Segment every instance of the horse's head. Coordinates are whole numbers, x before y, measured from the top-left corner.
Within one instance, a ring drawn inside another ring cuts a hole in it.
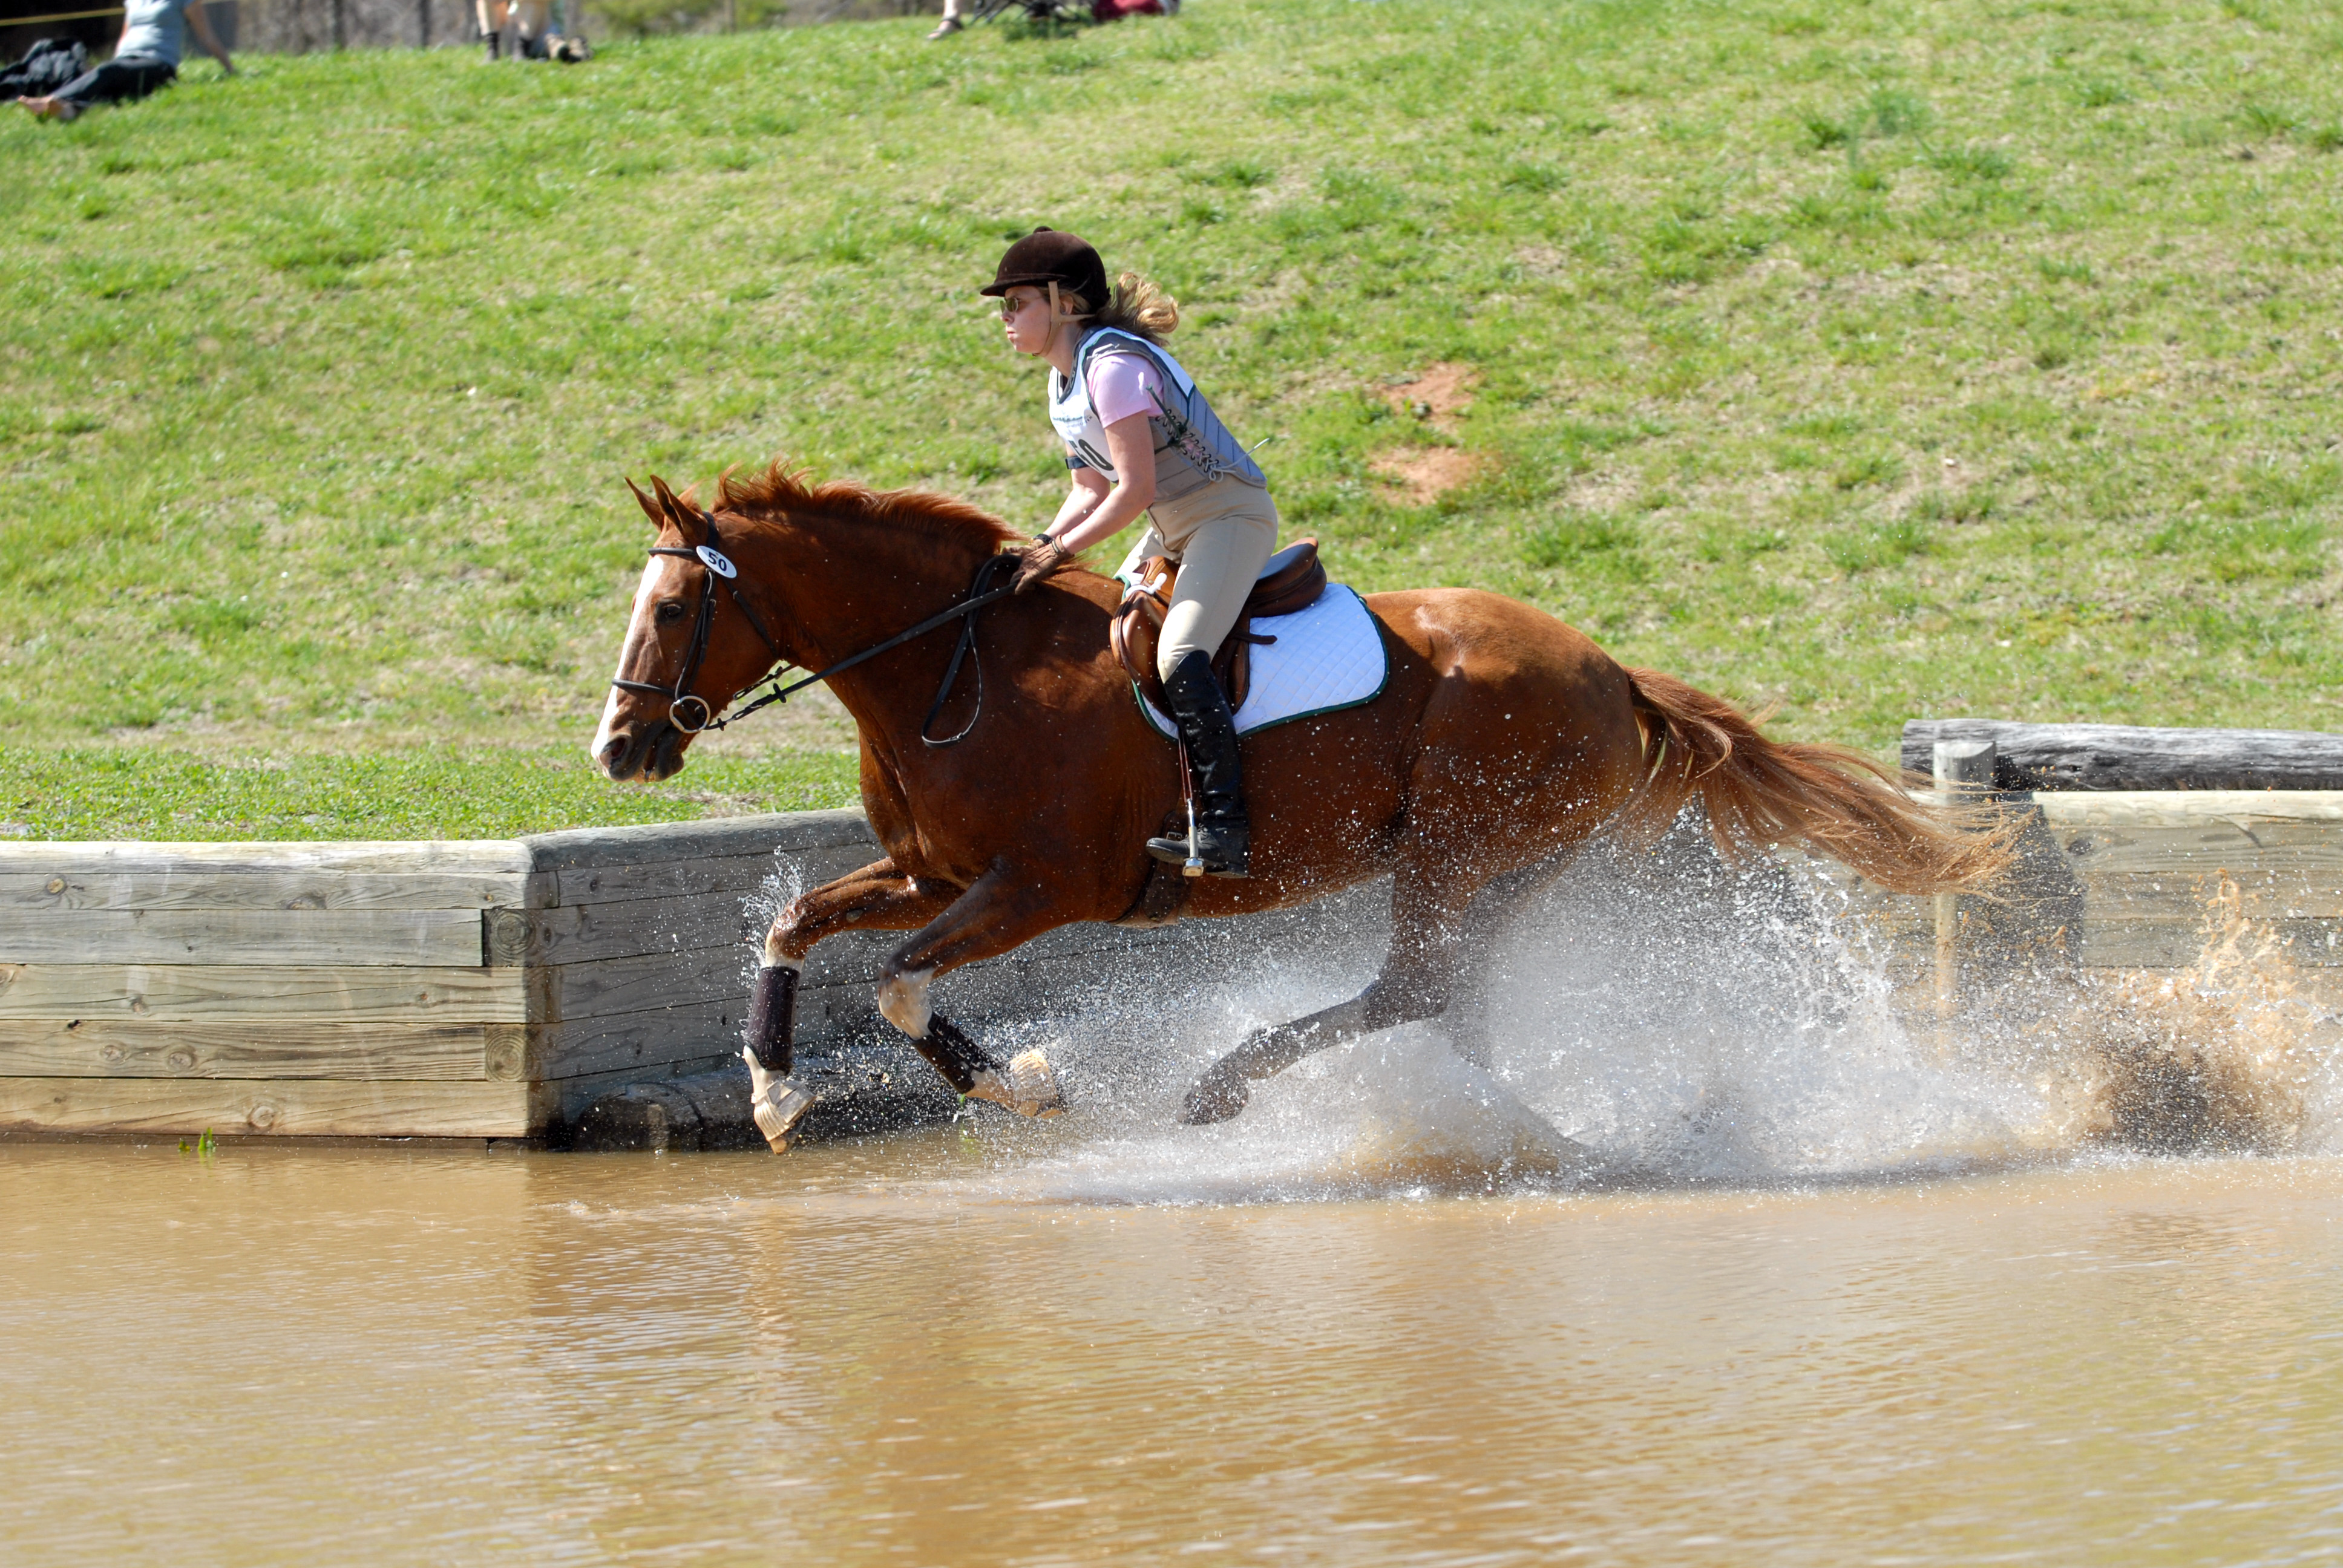
[[[771,667],[779,653],[757,611],[740,597],[739,564],[731,554],[748,541],[747,526],[737,521],[718,538],[712,516],[653,476],[650,495],[628,483],[657,531],[639,585],[611,691],[589,751],[611,779],[657,782],[679,771],[691,741],[725,707]]]

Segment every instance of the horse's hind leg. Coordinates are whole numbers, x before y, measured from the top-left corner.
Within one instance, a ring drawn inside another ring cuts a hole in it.
[[[1180,1119],[1184,1124],[1198,1125],[1224,1121],[1239,1113],[1249,1101],[1249,1082],[1271,1077],[1311,1054],[1378,1030],[1442,1014],[1450,1004],[1460,967],[1458,936],[1477,883],[1460,880],[1439,885],[1414,869],[1403,868],[1394,880],[1393,943],[1376,980],[1355,999],[1257,1033],[1207,1070],[1186,1093]]]
[[[1503,942],[1530,909],[1579,861],[1579,846],[1574,846],[1492,881],[1468,909],[1461,946],[1463,953],[1448,1017],[1451,1046],[1457,1055],[1485,1071],[1491,1068],[1491,1040],[1494,999],[1492,993],[1492,963]]]

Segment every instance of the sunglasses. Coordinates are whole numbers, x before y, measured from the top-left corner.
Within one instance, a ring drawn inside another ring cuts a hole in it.
[[[1001,299],[1000,313],[1002,321],[1011,320],[1027,306],[1046,303],[1039,297],[1028,297],[1021,298],[1004,295]]]

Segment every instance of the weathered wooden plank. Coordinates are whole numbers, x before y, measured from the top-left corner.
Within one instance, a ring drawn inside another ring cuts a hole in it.
[[[524,902],[528,878],[512,872],[418,871],[401,873],[313,869],[287,871],[185,872],[0,872],[0,929],[19,911],[70,910],[470,910]]]
[[[749,897],[762,890],[779,871],[779,863],[770,854],[685,859],[620,866],[572,868],[548,874],[558,878],[559,904],[565,906],[695,895]],[[844,848],[812,849],[789,857],[799,882],[806,888],[815,887],[878,859],[876,848],[851,844]]]
[[[220,874],[337,872],[403,876],[420,872],[525,877],[532,869],[529,849],[518,840],[254,842],[197,842],[0,840],[0,875],[76,877],[89,875],[206,876]]]
[[[96,958],[117,963],[194,963],[231,966],[287,964],[474,967],[482,961],[482,915],[468,910],[284,910],[203,909],[13,911],[0,917],[0,963],[82,963]]]
[[[326,1136],[515,1138],[536,1135],[548,1124],[559,1103],[559,1091],[548,1085],[530,1083],[386,1081],[358,1083],[313,1080],[158,1080],[128,1078],[0,1078],[0,1132],[141,1132],[189,1136],[209,1129],[216,1133]]]
[[[278,1078],[476,1080],[520,1077],[519,1050],[510,1046],[511,1071],[490,1073],[489,1030],[523,1030],[522,1025],[351,1024],[330,1021],[209,1023],[167,1022],[149,1019],[0,1020],[0,1077]]]
[[[553,1080],[638,1068],[652,1068],[679,1059],[738,1052],[749,998],[745,992],[729,998],[528,1026],[530,1077]],[[807,1009],[799,1007],[800,1039],[807,1038]]]
[[[745,997],[749,991],[756,956],[745,943],[735,947],[694,950],[677,953],[657,953],[533,970],[546,978],[546,1001],[539,1021],[564,1021]]]
[[[528,971],[516,969],[96,964],[0,964],[0,1019],[134,1019],[202,1021],[331,1019],[349,1022],[519,1023],[528,1021]]]
[[[519,934],[525,962],[563,964],[715,947],[740,950],[761,939],[768,918],[736,891],[726,890],[607,903],[567,904],[523,914]]]
[[[2125,834],[2168,834],[2165,837],[2140,837],[2144,844],[2164,844],[2172,848],[2239,840],[2270,849],[2282,845],[2313,849],[2343,840],[2343,796],[2328,789],[2305,789],[2298,794],[2208,789],[2204,791],[2141,796],[2141,792],[2105,795],[2033,795],[2052,829],[2062,835],[2112,830]],[[2187,839],[2190,833],[2207,834],[2205,839]]]
[[[2179,969],[2193,965],[2203,954],[2207,941],[2201,920],[2177,917],[2164,920],[2137,918],[2086,924],[2082,962],[2092,967]],[[2343,922],[2332,920],[2279,920],[2262,922],[2284,945],[2286,958],[2299,968],[2343,967]]]
[[[2083,877],[2087,907],[2092,919],[2119,920],[2138,915],[2200,916],[2219,891],[2225,879],[2237,890],[2240,913],[2251,919],[2343,917],[2343,888],[2330,880],[2308,879],[2284,873],[2208,867],[2198,872],[2178,869]]]
[[[2219,819],[2180,826],[2061,826],[2056,836],[2094,910],[2110,918],[2134,906],[2202,905],[2217,891],[2225,874],[2241,890],[2244,911],[2255,917],[2343,915],[2343,824],[2287,820],[2245,823]]]
[[[524,840],[534,869],[544,871],[619,867],[694,859],[770,857],[779,851],[796,853],[870,842],[870,829],[859,810],[840,809],[709,819],[696,822],[582,829],[534,836]]]
[[[1966,719],[1911,720],[1903,729],[1900,759],[1906,768],[1926,772],[1936,741],[1992,740],[1999,752],[1994,785],[2004,789],[2061,790],[2329,790],[2343,789],[2343,735],[2315,732],[2171,729],[2105,725],[2043,725]]]

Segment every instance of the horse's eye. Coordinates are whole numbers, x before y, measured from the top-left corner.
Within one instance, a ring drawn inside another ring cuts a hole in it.
[[[659,604],[655,613],[657,621],[661,624],[670,624],[680,621],[687,613],[685,605],[679,600],[669,600]]]

